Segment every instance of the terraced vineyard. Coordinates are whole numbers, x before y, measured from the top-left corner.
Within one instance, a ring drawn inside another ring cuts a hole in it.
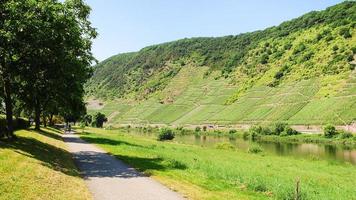
[[[283,121],[293,124],[323,124],[327,123],[338,124],[348,124],[355,120],[356,106],[355,84],[356,82],[356,72],[350,73],[348,77],[334,96],[319,96],[323,89],[320,83],[320,79],[317,78],[284,85],[280,87],[272,88],[265,86],[260,86],[252,88],[245,93],[241,98],[231,105],[226,105],[227,99],[239,88],[231,85],[224,79],[203,78],[206,68],[185,67],[179,73],[165,89],[158,95],[153,96],[145,101],[133,101],[122,99],[104,102],[104,107],[98,110],[90,109],[91,112],[102,111],[109,117],[110,124],[114,125],[125,124],[169,124],[178,126],[182,125],[217,124],[243,124],[270,123],[276,121]],[[163,103],[162,98],[171,100],[171,103]],[[179,91],[178,95],[171,91]],[[194,81],[189,82],[188,79],[192,79],[193,77]]]
[[[95,66],[94,76],[87,85],[88,107],[89,112],[104,112],[109,118],[109,125],[139,124],[167,124],[179,126],[211,124],[215,125],[266,124],[281,121],[292,124],[313,125],[327,124],[344,125],[352,123],[356,120],[356,74],[355,70],[356,40],[356,2],[345,2],[319,12],[311,12],[299,18],[283,23],[279,26],[241,35],[216,38],[193,38],[147,47],[138,52],[117,55]],[[104,106],[93,106],[96,101],[101,101]]]

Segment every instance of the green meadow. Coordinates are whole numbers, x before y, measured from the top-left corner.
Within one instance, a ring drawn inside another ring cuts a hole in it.
[[[158,180],[172,189],[177,191],[192,199],[221,199],[222,195],[226,199],[295,199],[296,180],[300,181],[300,198],[305,199],[343,199],[347,200],[356,198],[355,188],[356,184],[356,170],[355,166],[345,163],[344,164],[310,158],[280,157],[263,152],[255,153],[232,148],[226,148],[222,145],[214,147],[203,147],[172,142],[160,142],[154,139],[118,130],[107,130],[92,128],[86,128],[81,134],[81,138],[102,148],[111,154],[146,174]]]

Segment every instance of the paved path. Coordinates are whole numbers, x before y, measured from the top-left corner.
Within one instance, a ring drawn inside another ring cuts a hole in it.
[[[95,200],[183,200],[184,198],[178,194],[170,190],[164,186],[148,177],[143,176],[143,175],[119,160],[93,145],[86,142],[81,139],[76,135],[72,134],[64,134],[63,138],[68,147],[69,151],[73,153],[75,162],[78,167],[81,171],[84,178]]]

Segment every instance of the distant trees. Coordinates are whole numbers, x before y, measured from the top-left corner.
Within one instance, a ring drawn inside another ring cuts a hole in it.
[[[97,113],[93,116],[92,126],[96,127],[101,128],[103,127],[103,123],[108,121],[108,120],[105,115],[99,112]]]
[[[13,137],[13,106],[15,101],[21,102],[22,109],[35,118],[36,129],[40,129],[40,117],[52,119],[54,115],[61,115],[67,120],[75,120],[85,113],[85,107],[83,101],[84,90],[82,86],[92,73],[90,65],[94,59],[91,53],[91,39],[95,38],[97,33],[88,20],[90,9],[82,0],[68,0],[63,3],[56,0],[25,0],[21,1],[13,0],[3,0],[0,5],[0,77],[2,90],[0,94],[4,101],[7,123],[7,134],[9,138]]]

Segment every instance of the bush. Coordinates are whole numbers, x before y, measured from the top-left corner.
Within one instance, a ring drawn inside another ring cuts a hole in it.
[[[162,128],[159,133],[158,136],[157,140],[158,139],[160,141],[169,140],[173,140],[175,136],[174,132],[170,129],[164,128]]]
[[[339,137],[342,139],[352,138],[353,136],[353,134],[349,132],[345,131],[341,131]]]
[[[338,133],[335,127],[331,125],[328,125],[324,127],[324,136],[329,138],[333,137],[338,134]]]
[[[200,132],[201,130],[201,129],[198,125],[195,129],[196,132]]]
[[[230,131],[229,129],[229,134],[235,134],[237,131],[235,129],[231,129]]]
[[[271,131],[269,128],[260,126],[252,126],[249,130],[249,132],[251,136],[262,135],[271,135],[272,132]]]
[[[207,127],[205,126],[203,126],[203,130],[204,132],[207,131]]]
[[[286,123],[276,122],[278,123],[274,124],[272,131],[272,133],[276,135],[280,135],[284,130],[285,132],[286,127],[287,129],[287,125]]]
[[[295,130],[290,127],[286,127],[283,133],[280,134],[283,135],[297,135],[301,133]]]
[[[255,144],[253,145],[252,146],[248,148],[248,153],[254,153],[254,154],[262,152],[263,150],[261,146]]]
[[[249,137],[250,133],[246,131],[244,132],[243,133],[243,138],[246,139]]]

